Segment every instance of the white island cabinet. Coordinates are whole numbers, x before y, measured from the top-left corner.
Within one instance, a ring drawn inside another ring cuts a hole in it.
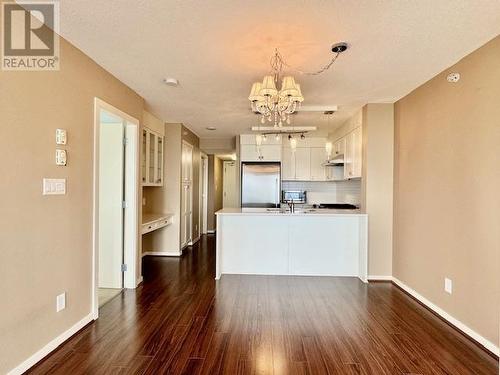
[[[324,210],[301,212],[291,214],[263,209],[230,208],[217,212],[216,278],[220,278],[222,274],[298,275],[311,276],[344,276],[357,277],[367,283],[367,215],[357,211],[333,210]]]

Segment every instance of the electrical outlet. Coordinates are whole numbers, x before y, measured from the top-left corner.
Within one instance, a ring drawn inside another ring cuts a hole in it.
[[[446,293],[452,294],[452,280],[448,278],[445,278],[444,289]]]
[[[56,312],[60,312],[61,310],[65,309],[66,305],[66,293],[64,292],[56,297]]]

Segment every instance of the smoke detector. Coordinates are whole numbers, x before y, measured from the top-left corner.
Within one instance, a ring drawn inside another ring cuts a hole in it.
[[[164,78],[163,81],[167,86],[170,86],[175,87],[179,85],[179,81],[177,79],[173,78]]]
[[[457,83],[460,79],[460,74],[458,73],[450,73],[447,77],[447,81],[451,83]]]

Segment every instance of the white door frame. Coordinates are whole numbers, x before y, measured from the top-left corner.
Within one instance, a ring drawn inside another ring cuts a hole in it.
[[[199,212],[200,216],[200,221],[199,226],[201,234],[207,234],[207,230],[208,196],[208,155],[202,152],[200,156],[201,157],[200,164],[201,168],[200,189],[200,208]]]
[[[92,265],[92,310],[94,320],[98,318],[98,287],[99,235],[98,231],[99,225],[99,140],[100,114],[101,110],[105,110],[122,119],[124,123],[127,145],[125,149],[125,186],[124,197],[126,204],[124,215],[124,264],[128,267],[124,273],[124,288],[135,289],[137,285],[136,276],[138,249],[139,223],[138,217],[139,197],[139,121],[122,111],[96,97],[94,101],[94,152],[93,175],[93,242]]]
[[[182,179],[181,186],[181,245],[181,249],[184,249],[185,247],[193,245],[193,200],[193,168],[194,146],[190,143],[185,140],[182,140],[181,149],[181,166],[182,164],[181,173],[181,178],[184,171],[184,166],[187,165],[189,167],[189,171],[188,182]],[[189,226],[185,226],[185,215],[183,209],[186,205],[184,200],[183,202],[183,193],[186,185],[189,192],[188,198],[189,202],[189,219]],[[188,148],[191,154],[191,165],[188,163],[186,164],[185,155],[185,148]],[[182,243],[183,236],[182,231],[186,231],[189,227],[189,231],[185,233],[185,237],[186,242]]]
[[[227,188],[228,185],[227,166],[230,165],[234,167],[234,173],[230,176],[232,180],[233,189],[234,189],[233,193],[235,198],[237,194],[236,187],[236,180],[235,182],[237,169],[236,161],[229,160],[225,160],[224,162],[223,160],[223,208],[229,207],[233,207],[238,204],[236,203],[234,198],[233,200],[233,205],[231,206],[227,206],[227,201],[226,197],[227,197],[226,193],[228,189]]]

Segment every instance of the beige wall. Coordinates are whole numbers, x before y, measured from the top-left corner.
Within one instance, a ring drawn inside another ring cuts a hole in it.
[[[165,135],[165,125],[163,121],[150,112],[149,112],[145,110],[143,112],[143,118],[142,127],[146,127],[152,130],[161,135]]]
[[[357,112],[340,126],[332,132],[328,134],[328,139],[333,142],[341,138],[356,128],[362,125],[363,117],[363,112],[361,109]]]
[[[236,148],[236,137],[231,138],[200,138],[200,147],[205,153],[210,154],[226,154],[234,152]]]
[[[25,360],[57,336],[91,313],[92,263],[92,208],[94,97],[98,97],[141,121],[143,106],[143,99],[100,67],[80,51],[61,39],[61,70],[56,72],[0,72],[0,148],[4,156],[0,171],[0,205],[2,214],[0,218],[0,280],[3,304],[0,310],[0,373],[5,373]],[[56,128],[68,129],[68,167],[57,167],[54,162]],[[66,196],[41,196],[42,177],[67,178],[67,192]],[[59,313],[55,311],[56,294],[67,292],[67,308]]]
[[[216,230],[216,221],[215,212],[222,209],[223,201],[223,161],[214,155],[208,155],[208,194],[207,217],[207,230]]]
[[[393,273],[395,277],[498,346],[499,340],[500,272],[500,152],[500,36],[493,40],[397,102],[395,106],[396,151],[395,156],[395,201]],[[453,280],[453,295],[448,295],[443,289],[445,276]],[[446,76],[451,72],[461,73],[460,81],[454,84],[446,82]]]
[[[362,208],[369,216],[369,236],[368,275],[375,278],[392,276],[393,215],[393,171],[394,149],[394,104],[368,104],[363,107],[362,120],[363,154],[362,173]]]

